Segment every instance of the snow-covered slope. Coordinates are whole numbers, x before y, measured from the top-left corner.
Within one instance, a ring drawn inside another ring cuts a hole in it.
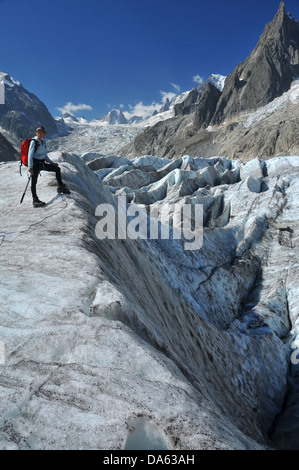
[[[281,110],[289,107],[290,105],[295,104],[298,106],[299,102],[299,80],[295,80],[291,85],[291,89],[284,93],[279,97],[274,99],[273,101],[266,105],[257,109],[256,111],[245,115],[244,127],[248,128],[252,125],[261,122],[267,118],[273,116],[277,112]]]
[[[138,187],[127,192],[133,195],[141,191],[137,172],[156,173],[156,184],[164,178],[154,203],[159,203],[164,198],[180,200],[188,195],[203,203],[210,215],[206,225],[202,250],[186,251],[182,240],[97,239],[95,209],[99,204],[110,204],[118,214],[117,199],[79,157],[56,152],[50,156],[62,166],[64,178],[72,190],[71,196],[57,196],[53,177],[47,173],[38,181],[39,196],[49,204],[39,211],[32,207],[29,193],[21,206],[19,201],[27,179],[19,177],[17,163],[0,164],[1,192],[0,275],[1,279],[0,340],[5,352],[0,369],[0,445],[2,449],[114,449],[137,448],[136,432],[144,436],[143,449],[260,449],[270,445],[267,433],[283,402],[289,365],[289,345],[285,338],[298,316],[298,190],[298,157],[281,158],[263,164],[258,160],[245,164],[219,159],[207,162],[184,158],[174,170],[158,159],[145,157],[134,162],[127,172],[120,171],[122,178],[130,176]],[[117,175],[110,172],[109,183],[117,190]],[[209,188],[201,185],[209,179]],[[194,182],[198,187],[194,195]]]
[[[71,128],[67,136],[54,139],[47,142],[48,149],[51,151],[59,150],[71,153],[75,153],[79,156],[82,156],[88,153],[93,152],[105,155],[112,155],[116,153],[119,148],[125,144],[130,142],[144,129],[138,125],[109,125],[108,122],[98,121],[100,120],[86,121],[81,118],[75,122],[72,120]]]
[[[223,90],[226,78],[227,77],[220,74],[212,74],[208,77],[207,82],[211,83],[215,86],[221,91]]]

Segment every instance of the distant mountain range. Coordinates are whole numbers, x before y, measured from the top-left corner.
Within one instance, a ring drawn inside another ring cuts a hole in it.
[[[197,95],[201,93],[205,87],[205,82],[192,90],[176,95],[170,100],[167,98],[159,110],[154,111],[151,117],[145,117],[138,115],[134,115],[128,119],[121,109],[114,108],[106,115],[101,118],[97,118],[90,121],[83,118],[78,118],[69,113],[63,114],[62,118],[57,118],[58,122],[62,123],[71,128],[81,125],[87,125],[91,122],[91,125],[102,123],[104,125],[108,124],[115,125],[121,124],[128,125],[134,125],[139,124],[142,126],[146,127],[166,118],[169,118],[176,115],[178,109],[180,104],[185,101],[188,96],[193,93]],[[210,83],[220,90],[222,91],[226,77],[219,74],[211,74],[207,79],[206,83]],[[169,113],[166,116],[165,113]]]

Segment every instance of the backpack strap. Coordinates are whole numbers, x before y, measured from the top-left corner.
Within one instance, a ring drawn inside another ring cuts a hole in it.
[[[39,146],[39,142],[35,139],[31,139],[35,141],[35,143],[34,154],[36,152]]]

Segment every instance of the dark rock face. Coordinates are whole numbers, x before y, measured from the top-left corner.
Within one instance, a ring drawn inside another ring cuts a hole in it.
[[[170,98],[166,98],[164,105],[161,107],[160,112],[164,112],[169,110],[170,109],[170,105],[171,103],[169,99]],[[156,109],[153,114],[154,115],[158,114],[157,113]]]
[[[220,123],[224,119],[232,116],[244,111],[252,110],[265,105],[289,89],[292,82],[299,74],[299,23],[287,15],[283,2],[281,3],[278,11],[271,23],[267,24],[260,38],[256,47],[245,61],[237,66],[233,73],[228,76],[212,122],[213,124]]]
[[[174,116],[183,116],[190,113],[194,111],[196,107],[196,104],[198,104],[201,94],[198,90],[194,89],[192,89],[185,100],[180,103],[179,103],[174,106]]]
[[[194,129],[197,130],[204,126],[208,126],[213,116],[219,99],[221,95],[221,92],[215,86],[210,83],[207,83],[204,92],[201,97],[195,113],[194,120]]]
[[[21,135],[25,138],[34,135],[36,127],[39,125],[43,125],[46,129],[47,137],[51,137],[58,134],[56,122],[44,104],[33,94],[28,91],[20,84],[13,81],[8,74],[2,74],[5,86],[5,104],[0,105],[0,126],[11,133],[15,137],[19,139]]]
[[[18,153],[9,141],[1,134],[0,135],[0,160],[1,162],[8,161],[18,160],[20,157]]]

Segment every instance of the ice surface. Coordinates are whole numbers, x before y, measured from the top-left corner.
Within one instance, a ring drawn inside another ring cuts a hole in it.
[[[57,195],[53,175],[43,174],[38,183],[38,194],[48,205],[38,210],[32,207],[29,190],[22,205],[18,204],[27,180],[19,176],[17,163],[0,164],[1,189],[0,266],[0,339],[5,347],[5,364],[0,366],[0,449],[123,449],[127,446],[164,446],[168,449],[258,449],[268,447],[267,432],[282,405],[286,390],[286,378],[289,367],[289,346],[283,339],[298,319],[298,157],[270,160],[262,171],[258,161],[248,165],[217,158],[205,161],[184,157],[173,167],[171,163],[148,156],[133,161],[131,180],[134,184],[134,171],[150,173],[157,179],[153,187],[161,193],[162,183],[166,188],[165,197],[154,202],[161,209],[166,200],[183,202],[194,197],[205,204],[204,248],[195,252],[185,251],[182,240],[98,240],[95,235],[95,208],[100,204],[109,204],[117,210],[117,175],[103,183],[82,160],[74,155],[58,152],[49,156],[61,166],[64,179],[72,191],[70,196]],[[134,198],[143,189],[127,188]],[[111,168],[117,168],[116,159],[110,158]],[[133,434],[137,427],[140,431],[136,439]],[[110,192],[108,182],[116,184]]]

